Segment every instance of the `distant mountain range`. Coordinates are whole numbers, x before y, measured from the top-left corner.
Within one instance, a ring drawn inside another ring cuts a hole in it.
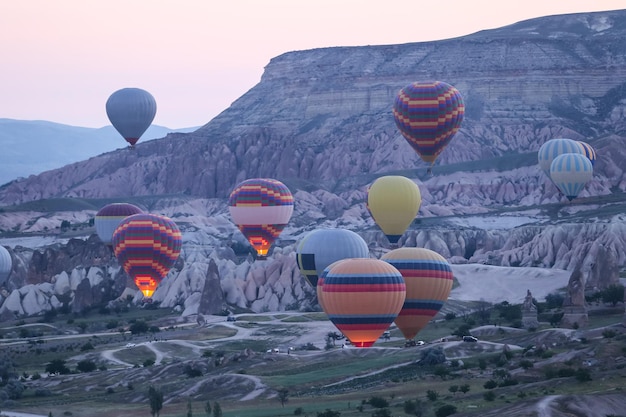
[[[0,142],[4,148],[0,155],[0,184],[4,184],[18,178],[36,175],[49,170],[59,168],[72,163],[82,161],[109,151],[126,147],[127,144],[117,131],[111,126],[99,128],[90,128],[73,126],[39,120],[31,121],[0,118]],[[199,127],[194,127],[178,129],[171,129],[162,126],[152,125],[141,138],[142,142],[153,139],[162,138],[173,132],[192,132]]]

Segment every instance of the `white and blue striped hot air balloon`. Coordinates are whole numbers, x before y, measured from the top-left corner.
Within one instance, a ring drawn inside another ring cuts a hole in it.
[[[585,142],[579,141],[577,141],[578,145],[583,149],[583,153],[591,162],[593,167],[595,165],[596,155],[595,149],[592,146]]]
[[[550,139],[541,146],[538,152],[538,162],[540,167],[549,178],[551,178],[550,170],[553,160],[559,155],[567,153],[573,153],[584,154],[584,151],[581,145],[575,140],[563,138]]]
[[[0,246],[0,284],[2,284],[6,281],[10,274],[12,269],[12,259],[10,254],[4,246]]]
[[[556,157],[552,162],[550,169],[550,175],[553,182],[559,189],[570,201],[578,196],[593,175],[593,167],[591,161],[585,155],[577,153],[566,153]]]

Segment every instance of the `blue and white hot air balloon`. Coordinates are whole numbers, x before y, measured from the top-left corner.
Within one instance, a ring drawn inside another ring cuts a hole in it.
[[[577,197],[579,193],[583,190],[585,186],[591,179],[593,175],[593,167],[591,161],[585,155],[578,153],[566,153],[556,157],[552,162],[550,169],[550,175],[553,182],[559,189],[570,201]]]
[[[317,287],[318,278],[322,276],[324,269],[336,261],[349,258],[369,258],[369,249],[367,244],[361,236],[354,232],[344,229],[316,229],[305,236],[299,243],[296,250],[296,260],[301,273],[307,280],[312,287]]]
[[[8,278],[11,272],[12,268],[12,259],[10,254],[4,246],[0,246],[0,284],[3,284]]]
[[[538,152],[538,162],[540,167],[549,178],[551,178],[550,170],[552,162],[557,156],[567,153],[573,153],[584,154],[582,146],[575,140],[563,138],[557,138],[546,141],[541,147]]]

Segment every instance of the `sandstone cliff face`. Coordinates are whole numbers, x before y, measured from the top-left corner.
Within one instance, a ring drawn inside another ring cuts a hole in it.
[[[153,297],[165,307],[177,307],[186,314],[215,312],[229,304],[257,311],[315,307],[315,297],[297,271],[292,248],[301,235],[317,227],[345,227],[361,233],[377,257],[388,245],[365,208],[366,188],[378,175],[406,175],[419,185],[423,201],[418,218],[400,244],[431,248],[456,263],[471,262],[515,267],[526,266],[582,270],[588,285],[600,288],[615,281],[615,271],[624,265],[623,193],[626,188],[625,114],[626,110],[626,11],[546,17],[446,41],[370,47],[330,48],[287,53],[270,60],[260,83],[198,131],[138,144],[135,150],[122,149],[0,187],[0,203],[6,206],[62,196],[92,206],[78,211],[41,210],[0,212],[0,230],[33,233],[55,230],[62,221],[85,222],[99,208],[95,199],[137,199],[146,210],[172,216],[185,232],[182,258]],[[129,280],[86,228],[85,237],[52,247],[13,249],[16,261],[10,282],[2,283],[1,314],[50,308],[69,298],[79,307],[100,300],[122,296]],[[390,111],[396,92],[411,81],[439,78],[456,86],[465,97],[467,112],[462,128],[439,159],[432,177],[425,175],[426,166],[398,133]],[[231,247],[246,243],[230,221],[225,200],[235,184],[250,177],[274,177],[288,184],[296,199],[295,213],[268,262],[239,261]],[[537,166],[536,151],[547,139],[566,137],[589,142],[598,152],[593,179],[581,194],[580,203],[564,204],[556,189]],[[605,272],[593,267],[599,257],[615,260]]]

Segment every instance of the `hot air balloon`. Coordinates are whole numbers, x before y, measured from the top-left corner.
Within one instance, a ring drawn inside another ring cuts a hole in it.
[[[421,196],[419,188],[414,182],[407,178],[402,176],[385,176],[379,178],[372,183],[367,192],[367,207],[373,219],[387,237],[392,246],[397,247],[397,242],[415,218],[419,210],[421,203]]]
[[[592,146],[585,142],[579,141],[577,141],[578,145],[583,149],[583,153],[591,162],[593,167],[595,164],[596,156],[596,152]]]
[[[593,167],[590,160],[584,155],[579,153],[566,153],[556,157],[552,162],[550,169],[550,175],[553,182],[568,199],[570,201],[577,197],[580,192],[582,191],[586,184],[593,177]]]
[[[119,225],[113,234],[112,243],[115,255],[127,274],[133,278],[136,285],[146,298],[150,298],[161,281],[168,273],[180,254],[182,243],[182,237],[179,228],[170,218],[159,215],[142,213],[126,217]]]
[[[301,273],[307,280],[312,287],[316,288],[318,280],[325,268],[334,262],[342,259],[351,258],[369,258],[369,249],[367,243],[357,233],[344,229],[317,229],[307,234],[299,243],[296,250],[296,261]]]
[[[96,232],[102,242],[110,246],[111,246],[114,231],[124,218],[134,214],[138,214],[144,212],[138,207],[128,203],[112,203],[103,207],[96,213],[94,221]]]
[[[558,156],[565,153],[576,153],[583,154],[584,152],[582,147],[575,140],[563,138],[557,138],[546,141],[540,148],[538,152],[538,162],[540,167],[549,178],[551,178],[550,169],[552,161]]]
[[[440,154],[450,142],[459,129],[464,117],[464,103],[460,92],[454,87],[444,82],[438,81],[431,82],[414,82],[405,87],[397,94],[393,107],[393,115],[397,126],[403,136],[424,161],[432,165]]]
[[[377,259],[365,258],[351,258],[337,261],[329,270],[324,278],[322,289],[325,312],[333,323],[350,341],[355,347],[370,347],[376,341],[395,319],[400,311],[405,300],[406,290],[404,280],[398,270],[389,263]]]
[[[246,180],[237,185],[230,195],[228,204],[233,223],[238,226],[242,233],[257,252],[257,259],[266,259],[268,251],[275,240],[279,236],[291,217],[294,203],[292,194],[286,186],[278,180],[265,178],[255,178]]]
[[[8,278],[12,270],[12,259],[10,254],[8,250],[4,246],[0,246],[0,285],[4,284]]]
[[[154,119],[156,112],[156,102],[153,96],[148,92],[142,89],[136,88],[124,88],[114,92],[108,99],[106,103],[106,112],[110,121],[113,126],[129,144],[132,148],[151,124]]]
[[[382,256],[381,260],[389,263],[399,270],[404,279],[406,286],[406,298],[399,314],[395,321],[396,326],[400,329],[407,341],[411,340],[423,329],[442,307],[447,300],[453,284],[453,275],[450,265],[443,256],[431,250],[423,248],[406,247],[393,250]]]

